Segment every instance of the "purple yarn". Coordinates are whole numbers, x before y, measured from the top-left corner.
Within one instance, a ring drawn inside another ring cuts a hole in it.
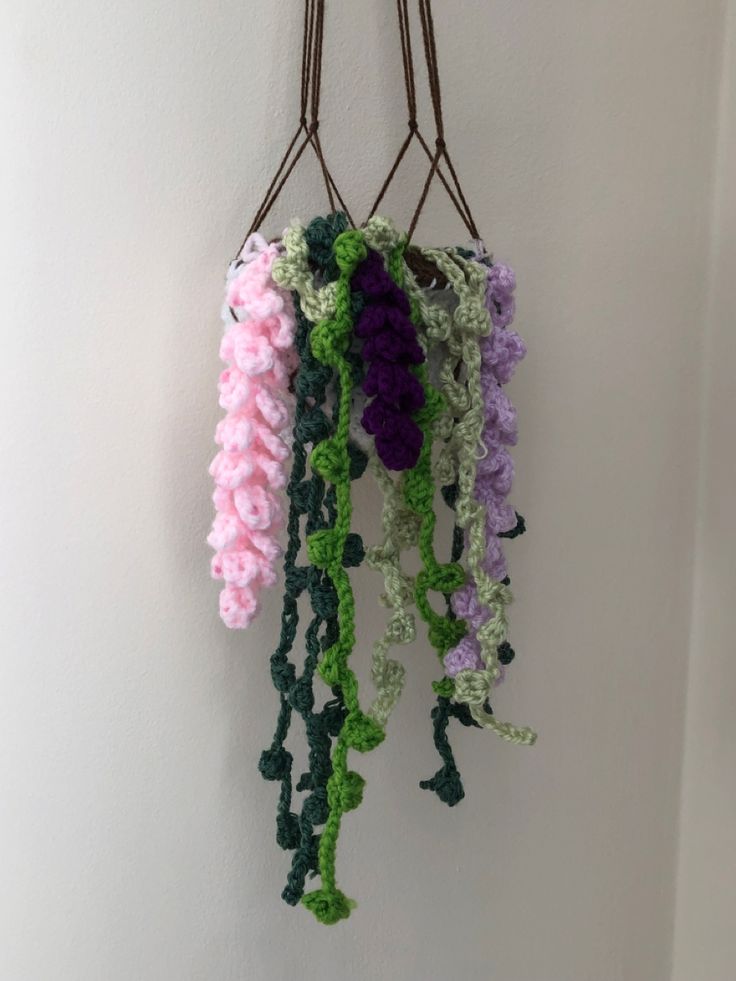
[[[485,406],[485,415],[481,439],[483,454],[478,461],[474,497],[486,510],[486,551],[480,566],[493,581],[502,582],[507,576],[506,560],[499,534],[512,530],[516,524],[516,512],[506,501],[514,475],[514,464],[506,446],[515,445],[517,438],[516,411],[501,386],[509,381],[517,364],[526,355],[526,347],[517,333],[506,329],[513,319],[515,307],[513,293],[516,283],[514,272],[502,262],[488,268],[486,292],[486,304],[493,326],[489,335],[481,339],[481,385]],[[476,632],[492,615],[491,610],[479,604],[475,582],[471,580],[451,597],[451,604],[456,615],[467,621],[469,634],[445,655],[444,662],[446,675],[453,677],[461,670],[483,668]],[[478,650],[478,665],[471,664],[473,651]],[[503,671],[497,681],[503,679]]]
[[[368,367],[362,386],[366,395],[374,399],[365,407],[361,421],[366,432],[374,437],[376,452],[385,466],[392,470],[407,470],[416,465],[423,442],[422,431],[411,416],[425,405],[425,394],[421,384],[410,370],[410,366],[424,362],[425,356],[417,340],[416,330],[409,317],[410,305],[407,296],[392,280],[379,253],[369,249],[367,257],[357,268],[350,285],[364,294],[365,304],[357,320],[354,334],[364,340],[362,355]]]
[[[462,670],[481,670],[483,666],[479,641],[473,636],[466,636],[444,657],[445,672],[449,677],[453,677]]]
[[[373,299],[384,299],[388,301],[388,305],[396,308],[407,316],[410,312],[410,306],[408,298],[404,292],[393,280],[387,272],[380,254],[370,249],[367,256],[356,270],[351,281],[354,288],[361,291]]]
[[[509,445],[515,445],[517,440],[517,420],[516,411],[509,398],[495,380],[490,379],[482,385],[485,401],[485,421],[482,440],[486,447],[492,446],[498,443]]]
[[[492,499],[488,501],[486,512],[486,523],[487,533],[491,535],[498,535],[505,532],[511,531],[516,525],[516,513],[513,507],[498,497],[494,495]]]
[[[382,361],[374,361],[370,366],[363,382],[363,390],[369,396],[379,395],[386,401],[395,400],[402,412],[415,412],[424,405],[425,399],[423,387],[416,377],[408,372],[400,365]]]
[[[394,306],[389,305],[386,300],[364,307],[354,329],[357,337],[366,338],[380,331],[386,329],[407,340],[416,340],[416,330],[405,312]]]
[[[408,339],[388,328],[373,333],[364,343],[363,356],[365,361],[386,361],[396,363],[400,365],[419,364],[424,361],[424,354],[416,339]]]
[[[505,447],[499,447],[491,450],[477,462],[476,491],[478,499],[485,500],[489,495],[494,494],[504,497],[510,492],[514,475],[514,465],[512,457]]]
[[[492,536],[487,538],[486,552],[480,564],[486,574],[492,579],[496,581],[501,581],[507,576],[507,566],[505,554],[497,537]]]
[[[517,363],[526,355],[526,345],[515,331],[494,327],[490,334],[481,340],[482,370],[486,373],[490,372],[500,384],[506,384],[512,376]]]
[[[451,598],[451,606],[456,616],[466,621],[469,628],[476,630],[487,620],[490,614],[488,608],[479,604],[475,583],[471,580],[453,594]]]
[[[499,328],[505,328],[512,322],[515,311],[515,301],[513,294],[516,284],[515,274],[511,268],[503,263],[496,263],[489,268],[486,295],[486,306],[490,313],[493,326]]]

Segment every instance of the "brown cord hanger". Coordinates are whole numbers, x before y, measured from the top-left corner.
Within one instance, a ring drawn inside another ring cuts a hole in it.
[[[444,139],[444,130],[436,46],[430,0],[418,0],[424,47],[433,110],[437,134],[434,154],[418,127],[417,114],[416,87],[412,51],[408,0],[397,0],[397,9],[407,103],[409,131],[377,196],[369,214],[369,218],[375,214],[393,179],[413,139],[416,138],[430,162],[430,169],[407,236],[411,239],[428,194],[433,177],[437,175],[473,239],[479,239],[478,230],[448,152]],[[440,160],[444,157],[456,190],[452,188],[440,165]]]
[[[352,225],[352,218],[327,165],[318,134],[324,26],[325,0],[305,0],[300,93],[300,110],[299,125],[289,144],[239,249],[239,254],[248,238],[265,220],[307,147],[311,145],[317,157],[323,176],[331,211],[335,211],[335,196]],[[298,139],[303,133],[304,137],[297,147]]]
[[[404,85],[406,89],[406,102],[409,115],[409,130],[371,208],[368,218],[373,217],[382,201],[413,139],[416,139],[431,163],[435,158],[420,129],[417,118],[416,82],[414,76],[414,63],[411,44],[411,25],[409,17],[408,0],[396,0],[401,46],[401,58],[404,68]],[[444,174],[439,164],[436,171],[455,208],[473,237],[478,238],[470,210],[466,213]]]
[[[416,88],[411,40],[408,0],[396,0],[408,114],[409,131],[375,200],[368,217],[372,217],[383,199],[412,141],[415,137],[430,161],[430,167],[408,230],[408,242],[412,239],[434,178],[438,177],[473,239],[479,240],[480,236],[445,142],[440,82],[431,0],[417,0],[436,132],[434,153],[419,129],[417,118]],[[239,249],[239,254],[248,238],[265,220],[307,147],[311,145],[320,165],[331,211],[335,211],[335,197],[351,224],[353,220],[327,165],[318,134],[324,28],[325,0],[305,0],[300,95],[300,110],[299,125],[289,144]],[[439,164],[444,160],[454,189]]]

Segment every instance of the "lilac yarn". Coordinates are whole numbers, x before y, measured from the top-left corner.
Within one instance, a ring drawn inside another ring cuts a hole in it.
[[[490,493],[495,493],[501,496],[506,496],[511,489],[514,473],[514,466],[512,457],[506,448],[501,446],[490,450],[477,463],[476,487],[480,494],[481,499],[485,499]]]
[[[488,268],[486,291],[486,304],[493,326],[489,335],[481,339],[481,385],[485,407],[484,425],[481,436],[482,454],[478,461],[474,497],[486,510],[486,551],[480,566],[493,581],[503,581],[507,574],[506,560],[499,535],[514,528],[517,520],[515,511],[506,501],[514,477],[514,464],[506,446],[515,445],[517,440],[517,413],[501,386],[510,380],[517,364],[526,355],[526,347],[516,331],[506,329],[513,320],[515,305],[513,294],[516,284],[513,270],[502,262]],[[444,661],[446,675],[453,677],[461,670],[483,668],[476,632],[492,615],[492,611],[479,604],[475,584],[472,580],[453,595],[451,602],[456,615],[466,620],[469,632],[463,640],[446,654]],[[471,663],[476,650],[478,664]],[[496,683],[504,677],[502,672]]]
[[[482,370],[486,373],[490,372],[500,384],[506,384],[511,378],[516,365],[526,355],[526,348],[523,341],[515,331],[500,328],[495,326],[488,336],[482,339],[481,346],[483,353],[483,363]]]
[[[515,445],[517,440],[517,418],[516,411],[509,398],[494,378],[488,377],[481,382],[485,403],[485,420],[482,441],[485,447],[489,450],[499,443],[509,445]]]
[[[423,387],[416,377],[405,370],[403,366],[382,361],[374,361],[370,366],[363,382],[363,391],[370,396],[380,395],[387,402],[394,400],[403,412],[415,412],[423,406],[425,399]]]
[[[362,386],[366,395],[372,398],[363,413],[361,421],[366,432],[374,437],[376,451],[383,464],[390,470],[407,470],[416,465],[423,442],[422,431],[411,416],[425,405],[425,395],[422,385],[410,370],[410,366],[422,363],[426,357],[417,340],[416,330],[409,317],[410,307],[407,296],[390,277],[378,252],[369,249],[366,259],[358,266],[350,285],[364,294],[365,303],[355,326],[355,335],[363,340],[363,358],[368,367]]]
[[[488,525],[486,529],[487,541],[486,552],[480,564],[487,575],[495,581],[501,581],[507,577],[507,566],[505,554],[497,537],[489,537]]]
[[[476,630],[487,620],[490,615],[489,609],[479,603],[475,585],[472,581],[467,583],[453,594],[451,598],[451,606],[457,617],[464,619],[470,629]]]
[[[486,295],[486,306],[490,313],[494,327],[503,328],[508,327],[513,320],[515,310],[515,300],[513,295],[516,285],[516,278],[512,269],[504,263],[496,263],[489,268]]]
[[[482,670],[483,666],[479,643],[475,636],[470,635],[465,637],[450,651],[446,654],[444,660],[445,672],[449,677],[453,677],[462,670]]]

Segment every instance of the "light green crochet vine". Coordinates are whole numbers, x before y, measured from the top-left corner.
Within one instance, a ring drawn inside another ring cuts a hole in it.
[[[406,503],[421,521],[418,539],[422,568],[415,581],[415,601],[420,614],[427,625],[429,640],[440,658],[465,635],[465,623],[436,613],[429,600],[430,590],[447,595],[461,587],[466,579],[463,570],[458,563],[439,563],[434,550],[434,533],[436,525],[436,515],[433,505],[435,487],[432,471],[432,438],[434,424],[442,414],[445,406],[442,396],[430,382],[426,362],[417,366],[415,371],[424,388],[426,403],[416,418],[422,430],[424,438],[418,462],[412,470],[406,473],[404,485]],[[404,240],[394,247],[389,256],[388,269],[395,283],[403,288],[405,281]],[[416,327],[422,327],[421,313],[416,297],[410,294],[411,318]]]
[[[409,127],[362,229],[356,227],[334,178],[319,133],[325,6],[323,0],[304,0],[298,125],[228,272],[223,315],[227,329],[220,350],[226,366],[219,379],[219,401],[226,414],[215,431],[219,450],[211,468],[217,514],[207,541],[215,551],[211,573],[225,583],[220,595],[220,615],[228,628],[245,628],[259,612],[258,596],[278,579],[276,563],[284,543],[281,631],[268,663],[279,706],[273,738],[258,758],[260,774],[277,785],[276,842],[290,858],[282,899],[292,907],[302,903],[323,924],[337,924],[357,905],[339,886],[335,858],[344,815],[361,804],[366,780],[350,768],[350,751],[368,752],[382,743],[410,671],[399,651],[422,635],[414,656],[432,653],[441,663],[441,677],[432,683],[431,731],[441,766],[418,785],[452,808],[466,796],[448,732],[449,722],[493,732],[508,742],[531,745],[533,730],[497,720],[490,699],[516,654],[506,638],[511,589],[503,540],[520,536],[527,525],[508,499],[515,470],[509,448],[517,439],[516,413],[504,388],[527,349],[512,326],[516,281],[513,269],[489,258],[448,148],[431,0],[417,2],[433,129],[426,140],[414,67],[413,22],[407,2],[396,3]],[[300,159],[315,151],[332,212],[267,242],[264,224]],[[433,184],[440,182],[469,234],[470,248],[421,248],[411,243]],[[428,158],[405,234],[375,213],[415,140]],[[368,468],[381,501],[381,536],[367,548],[354,530],[351,486]],[[382,578],[380,630],[356,628],[356,602],[350,575],[363,561]],[[371,706],[361,706],[356,660],[371,650]],[[438,543],[445,523],[437,520],[441,500],[452,525],[448,557]],[[299,759],[292,744],[297,723],[302,722],[307,748]]]
[[[482,568],[482,560],[485,548],[485,512],[474,496],[478,449],[483,423],[484,404],[481,383],[479,338],[489,333],[491,327],[489,314],[483,302],[486,273],[481,265],[465,260],[455,253],[450,255],[436,250],[426,250],[427,255],[447,277],[459,299],[455,319],[461,326],[462,362],[465,368],[468,402],[463,418],[453,430],[452,439],[458,462],[458,496],[456,504],[457,523],[467,531],[468,547],[467,558],[469,570],[475,580],[480,604],[491,608],[493,615],[477,632],[485,667],[483,671],[463,670],[455,677],[454,696],[457,701],[468,705],[475,721],[511,743],[531,745],[537,737],[533,730],[499,721],[484,708],[496,678],[501,674],[496,650],[506,638],[508,624],[505,610],[512,598],[511,590],[502,583],[493,581]]]

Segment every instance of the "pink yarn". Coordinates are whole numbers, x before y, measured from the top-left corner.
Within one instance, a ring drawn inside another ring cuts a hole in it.
[[[207,541],[215,551],[211,564],[212,577],[225,581],[219,604],[221,619],[229,628],[247,628],[257,614],[259,592],[277,581],[275,565],[281,553],[278,536],[283,523],[283,508],[276,492],[286,485],[287,476],[284,465],[291,451],[284,437],[290,414],[289,376],[293,365],[294,312],[290,295],[273,282],[270,270],[281,249],[256,235],[249,239],[229,275],[224,312],[227,327],[220,346],[220,356],[227,366],[219,378],[219,402],[226,414],[216,427],[215,441],[221,448],[208,469],[215,482],[213,501],[217,512]]]

